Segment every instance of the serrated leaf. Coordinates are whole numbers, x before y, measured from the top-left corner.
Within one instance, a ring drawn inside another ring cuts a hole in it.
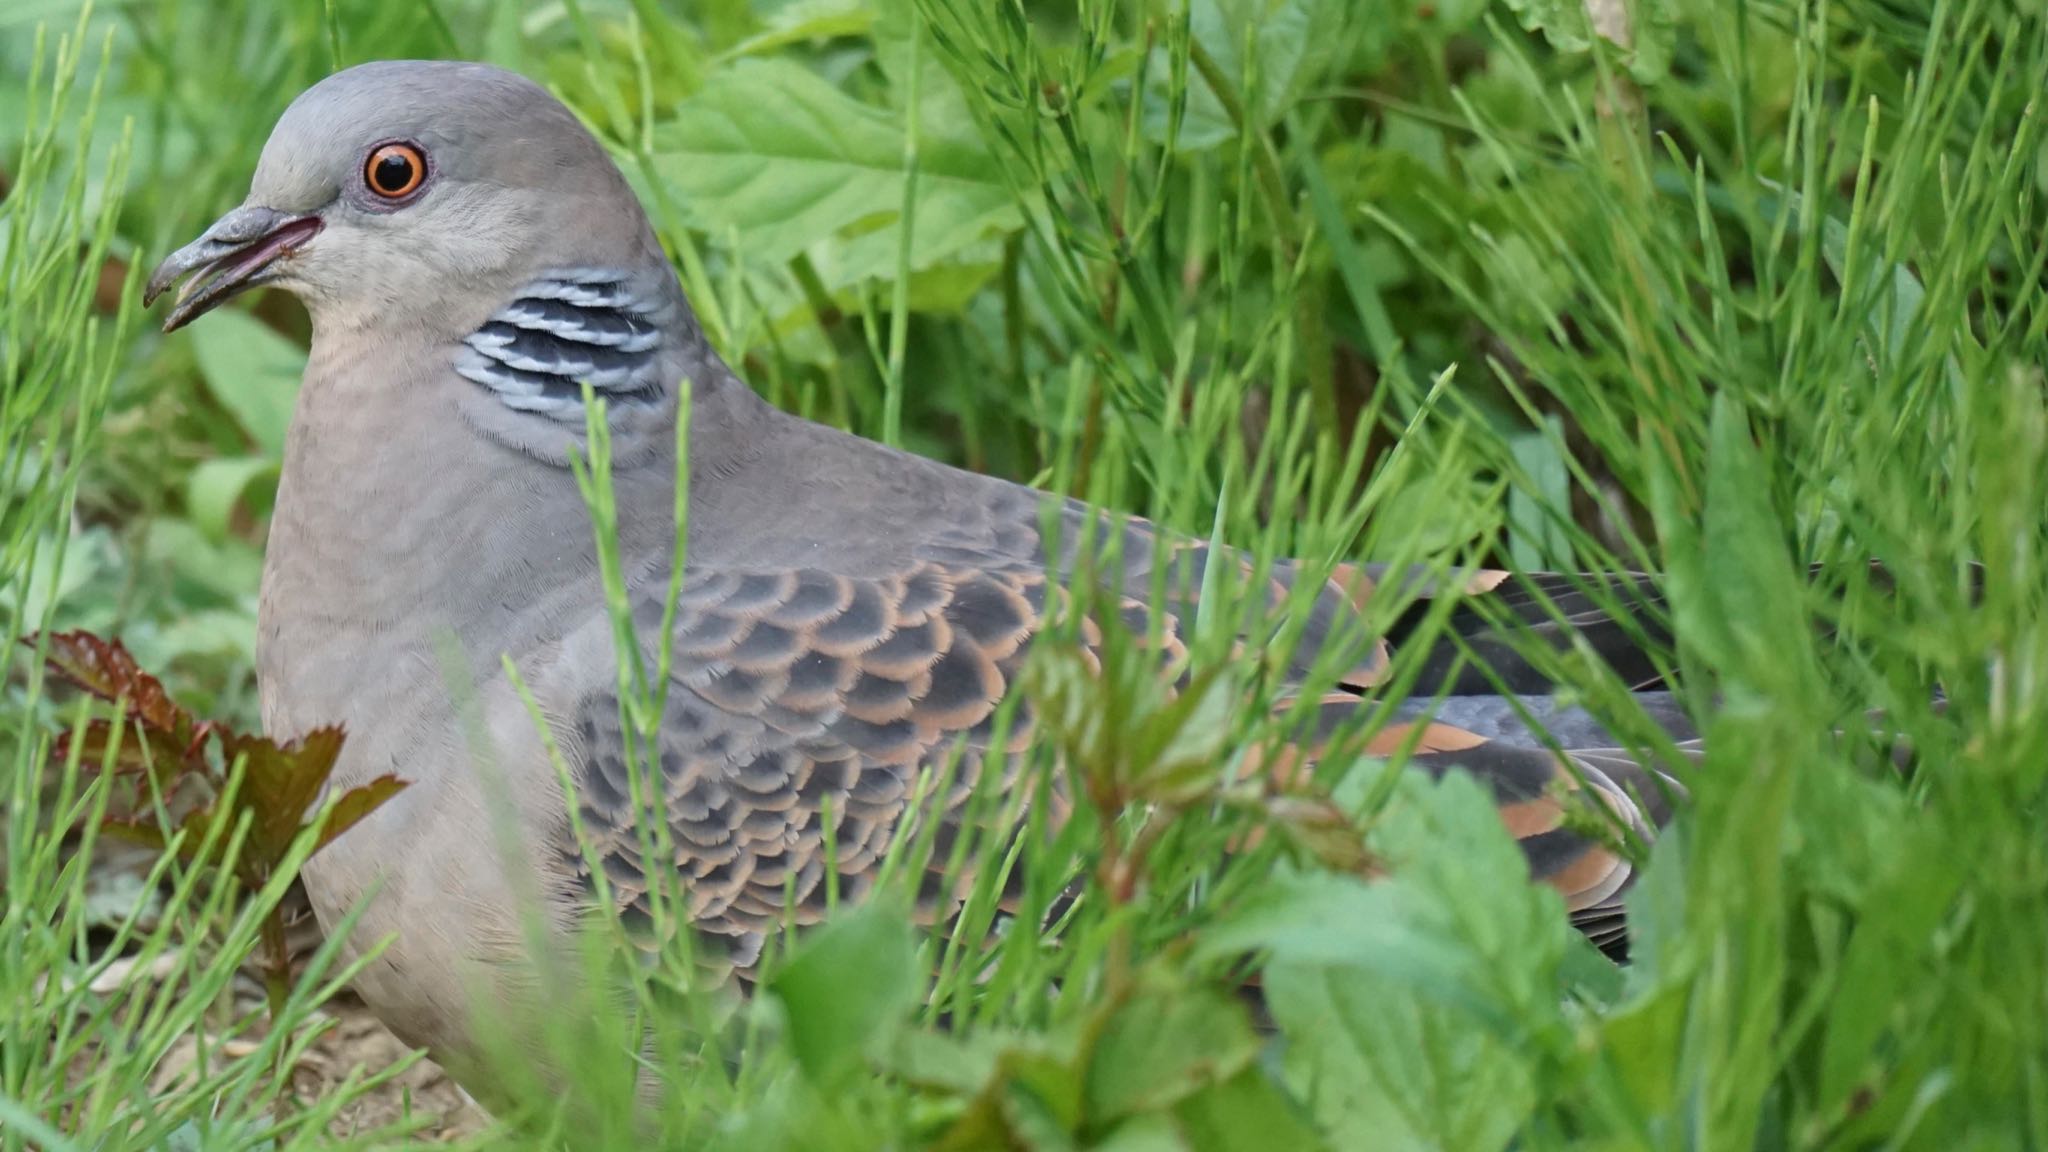
[[[1507,6],[1527,31],[1540,32],[1553,49],[1567,53],[1590,50],[1596,36],[1626,52],[1629,74],[1640,84],[1654,84],[1671,72],[1671,55],[1677,46],[1677,15],[1670,0],[1507,0]]]
[[[60,734],[53,748],[52,758],[59,761],[68,759],[75,743],[79,746],[80,763],[89,768],[109,770],[118,774],[151,773],[165,789],[179,773],[191,767],[193,744],[178,741],[169,733],[138,724],[95,718],[82,729],[71,730]],[[113,746],[118,735],[118,747]]]
[[[316,852],[346,832],[408,786],[409,782],[388,773],[349,790],[336,799],[326,813],[325,823],[314,847]]]
[[[1638,83],[1652,84],[1667,75],[1675,48],[1677,16],[1671,0],[1505,0],[1525,30],[1542,33],[1553,49],[1565,54],[1590,51],[1597,36],[1626,52],[1630,73]]]
[[[1507,1037],[1554,1017],[1568,917],[1556,892],[1529,884],[1526,863],[1483,788],[1464,772],[1452,772],[1439,781],[1407,772],[1374,827],[1369,845],[1388,866],[1390,879],[1372,883],[1327,873],[1279,879],[1258,901],[1209,930],[1198,944],[1198,954],[1212,956],[1261,951],[1278,963],[1369,968],[1378,980],[1467,1015]],[[1369,761],[1353,771],[1377,771]]]
[[[1556,51],[1568,53],[1585,52],[1591,47],[1592,31],[1584,0],[1505,0],[1506,5],[1526,32],[1540,32]]]
[[[305,366],[306,352],[244,310],[222,309],[190,329],[200,369],[210,392],[231,412],[249,437],[271,457],[281,457],[284,441]]]
[[[326,783],[345,741],[339,726],[314,729],[297,740],[281,745],[267,737],[222,733],[221,741],[222,757],[231,765],[239,758],[244,764],[243,784],[237,798],[238,806],[256,814],[238,866],[259,880],[285,858],[295,838],[305,826],[306,811]]]
[[[1223,920],[1202,936],[1197,954],[1211,958],[1262,951],[1275,961],[1312,965],[1368,965],[1391,978],[1477,1013],[1497,1013],[1483,993],[1479,962],[1472,954],[1408,921],[1400,892],[1387,883],[1370,884],[1344,875],[1314,874],[1280,880],[1252,906]]]
[[[1365,968],[1284,964],[1268,969],[1265,980],[1269,1006],[1289,1042],[1285,1057],[1289,1077],[1339,1147],[1396,1150],[1462,1149],[1477,1152],[1505,1147],[1536,1101],[1527,1057],[1486,1025],[1453,1007],[1415,995],[1412,988]]]
[[[854,100],[803,67],[782,61],[744,60],[713,75],[657,135],[655,168],[709,228],[734,230],[749,260],[779,263],[858,224],[874,224],[837,263],[846,282],[894,273],[905,179],[903,126],[898,116]],[[911,267],[924,268],[995,231],[1013,229],[1021,223],[999,168],[976,140],[939,134],[921,140]]]
[[[1114,1008],[1101,1030],[1090,1057],[1085,1086],[1088,1115],[1094,1125],[1171,1106],[1209,1085],[1227,1080],[1248,1066],[1260,1047],[1243,1005],[1213,989],[1162,986],[1144,989]]]
[[[129,715],[142,724],[173,736],[190,735],[193,718],[171,700],[159,680],[143,671],[119,640],[108,641],[81,630],[47,635],[46,662],[51,671],[77,687],[107,702],[122,702]],[[24,637],[22,643],[35,648],[36,637]]]
[[[1484,788],[1462,771],[1433,782],[1418,772],[1405,774],[1375,826],[1370,845],[1388,863],[1391,879],[1370,885],[1342,877],[1316,876],[1290,882],[1205,941],[1204,950],[1252,943],[1275,958],[1262,977],[1269,1003],[1288,1038],[1289,1076],[1340,1147],[1501,1148],[1534,1106],[1531,1038],[1565,1033],[1557,1007],[1567,919],[1556,893],[1529,885],[1526,864]]]

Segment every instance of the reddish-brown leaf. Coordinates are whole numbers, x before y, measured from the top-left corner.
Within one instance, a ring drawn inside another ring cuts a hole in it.
[[[153,818],[146,816],[132,817],[107,817],[101,825],[104,832],[117,839],[142,846],[160,852],[169,846],[161,828]]]
[[[119,641],[106,641],[83,630],[47,634],[46,663],[50,670],[85,691],[110,702],[123,701],[129,714],[146,726],[173,735],[180,743],[190,740],[193,723],[191,715],[172,701],[159,680],[143,671]],[[36,637],[25,637],[22,642],[34,647]]]
[[[339,726],[312,730],[299,740],[281,746],[267,737],[252,737],[221,730],[222,755],[231,766],[238,757],[245,761],[244,778],[237,805],[255,813],[245,854],[253,854],[269,869],[282,860],[305,823],[305,812],[323,788],[343,746],[344,736]]]
[[[388,774],[374,779],[341,795],[332,807],[314,850],[318,851],[337,838],[408,786],[408,782]]]
[[[118,774],[150,774],[162,788],[168,789],[183,773],[202,763],[194,745],[180,744],[171,734],[138,724],[128,725],[124,733],[112,719],[94,719],[82,730],[67,731],[59,735],[52,754],[58,760],[67,760],[75,743],[79,746],[81,764],[89,770],[106,770]],[[119,749],[109,749],[118,731],[120,735]]]
[[[184,834],[178,845],[178,856],[185,861],[216,865],[219,859],[202,858],[208,847],[206,841],[214,820],[219,816],[215,805],[206,805],[187,812],[178,823],[178,830]],[[130,817],[110,817],[103,821],[102,829],[118,838],[160,851],[169,849],[171,839],[156,820],[147,813]],[[236,872],[246,883],[266,879],[270,872],[253,860],[245,842]],[[211,847],[216,855],[228,847],[228,837],[224,834],[220,841]]]

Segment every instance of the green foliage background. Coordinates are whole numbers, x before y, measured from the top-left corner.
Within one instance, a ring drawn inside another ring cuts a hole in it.
[[[70,0],[0,4],[0,471],[5,639],[53,625],[117,634],[199,711],[248,718],[260,543],[306,337],[303,313],[273,295],[163,338],[136,314],[134,274],[238,199],[270,124],[294,94],[340,64],[405,55],[485,58],[548,83],[606,139],[644,198],[716,345],[775,403],[933,456],[1083,494],[1259,552],[1663,572],[1680,648],[1667,656],[1707,719],[1711,754],[1637,887],[1635,963],[1619,971],[1570,938],[1475,789],[1334,767],[1330,791],[1394,877],[1370,887],[1283,845],[1216,869],[1224,840],[1275,811],[1169,797],[1167,745],[1228,759],[1283,732],[1044,676],[1041,692],[1154,751],[1129,800],[1162,802],[1162,823],[1080,819],[1030,877],[1048,901],[1066,874],[1096,877],[1059,950],[1022,938],[913,943],[887,901],[845,917],[799,951],[738,1025],[664,1032],[665,1138],[682,1146],[1119,1148],[2048,1147],[2048,732],[2044,214],[2048,19],[2039,0],[1149,0],[956,4],[933,0],[155,2],[81,15]],[[226,962],[183,957],[176,1006],[137,988],[95,1008],[55,974],[93,971],[79,860],[53,832],[106,797],[46,756],[57,715],[26,655],[6,666],[10,832],[0,1002],[25,1006],[0,1026],[0,1146],[320,1143],[333,1102],[276,1122],[263,1076],[293,1032],[177,1095],[137,1102],[151,1064],[225,980]],[[625,1031],[562,1038],[597,1053],[560,1093],[535,1091],[504,1139],[638,1145]],[[168,865],[179,895],[146,946],[253,933],[245,911]],[[1568,652],[1557,671],[1633,740],[1655,746],[1612,678]],[[1228,990],[1255,953],[1278,1036],[1261,1035]],[[1919,752],[1914,772],[1897,772],[1864,716],[1878,707]],[[1103,862],[1129,861],[1145,881],[1119,895]],[[330,992],[317,968],[287,1021]],[[98,1054],[83,1085],[63,1070],[82,1051]]]

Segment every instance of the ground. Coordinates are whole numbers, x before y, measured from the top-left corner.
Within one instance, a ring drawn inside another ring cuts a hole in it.
[[[489,1127],[490,1119],[439,1066],[420,1055],[391,1079],[355,1096],[329,1127],[335,1136],[390,1127],[411,1118],[415,1138],[450,1141],[478,1135]],[[362,1001],[346,990],[314,1013],[308,1027],[327,1025],[292,1072],[293,1093],[300,1105],[328,1099],[346,1082],[367,1079],[412,1057],[414,1052],[389,1032]],[[245,1055],[255,1048],[267,1015],[261,981],[252,959],[235,978],[230,1001],[208,1016],[219,1021],[219,1029],[203,1036],[189,1032],[177,1039],[157,1067],[150,1088],[160,1095],[196,1073],[200,1059]],[[123,911],[136,906],[153,853],[114,841],[103,841],[93,857],[87,885],[94,898]],[[123,956],[96,973],[90,990],[112,995],[135,979],[162,981],[179,967],[171,957],[160,957],[154,971],[137,972],[139,957]],[[293,953],[302,958],[319,944],[318,931],[296,885],[285,898]],[[78,1075],[92,1075],[91,1056],[79,1060]],[[251,1036],[244,1024],[255,1020],[256,1036]]]

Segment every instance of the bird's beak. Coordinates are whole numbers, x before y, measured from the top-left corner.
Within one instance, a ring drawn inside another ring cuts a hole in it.
[[[163,328],[167,332],[176,330],[240,292],[278,278],[278,264],[320,231],[321,219],[314,215],[294,216],[263,206],[243,205],[222,216],[196,240],[171,254],[155,269],[145,289],[144,303],[146,307],[181,279],[193,273],[178,292]]]

